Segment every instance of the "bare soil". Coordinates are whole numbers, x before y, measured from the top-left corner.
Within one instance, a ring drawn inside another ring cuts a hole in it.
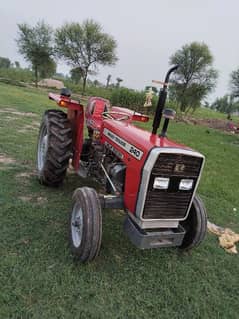
[[[31,196],[19,196],[18,198],[24,202],[29,202],[34,198]]]
[[[16,176],[16,178],[30,178],[31,176],[35,176],[36,174],[32,172],[21,172],[23,173],[18,173]]]
[[[191,117],[184,117],[177,120],[180,122],[184,122],[182,123],[197,125],[204,126],[210,128],[216,129],[224,132],[235,133],[236,133],[235,130],[230,129],[229,126],[229,121],[225,119],[198,119]]]
[[[6,164],[4,165],[13,164],[16,162],[15,159],[11,158],[4,154],[0,154],[0,164]]]
[[[0,110],[0,113],[7,113],[13,115],[28,117],[36,117],[37,115],[37,114],[30,112],[20,112],[13,108],[4,108]]]
[[[40,125],[39,122],[35,121],[34,120],[31,124],[27,124],[22,127],[21,129],[17,130],[19,133],[28,133],[30,131],[34,130],[38,130]]]
[[[33,202],[41,205],[46,204],[48,200],[47,199],[46,197],[38,196],[40,197],[35,197],[31,195],[26,195],[22,196],[17,197],[24,202]]]

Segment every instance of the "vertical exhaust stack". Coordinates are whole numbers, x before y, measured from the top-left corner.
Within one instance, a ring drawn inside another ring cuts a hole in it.
[[[177,65],[176,65],[169,69],[169,70],[166,75],[163,87],[160,91],[159,97],[155,114],[153,122],[153,125],[152,134],[157,134],[157,131],[160,125],[161,120],[162,116],[163,110],[164,109],[167,97],[167,89],[169,80],[171,73],[177,70],[179,66]]]

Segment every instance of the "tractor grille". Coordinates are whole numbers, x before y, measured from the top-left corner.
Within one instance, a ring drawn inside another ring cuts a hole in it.
[[[144,207],[143,216],[144,219],[181,219],[185,216],[193,194],[197,180],[199,176],[203,160],[202,158],[181,154],[161,153],[158,158],[152,170],[149,183]],[[163,177],[170,178],[169,186],[167,190],[162,190],[154,189],[153,185],[155,177]],[[179,184],[182,179],[194,179],[193,188],[188,191],[179,190]]]

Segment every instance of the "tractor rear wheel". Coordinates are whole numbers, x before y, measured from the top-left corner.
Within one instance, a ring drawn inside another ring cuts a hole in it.
[[[73,206],[72,211],[70,215],[69,222],[69,235],[70,247],[73,254],[82,262],[87,262],[92,260],[97,257],[100,249],[101,244],[102,230],[102,222],[101,207],[99,198],[97,192],[92,188],[87,187],[83,187],[75,190],[73,197]]]
[[[65,177],[69,161],[72,155],[72,131],[70,123],[67,117],[66,113],[59,110],[47,110],[44,114],[40,128],[38,140],[37,155],[37,166],[38,176],[40,183],[50,186],[56,186],[60,185],[63,181]]]
[[[183,226],[183,227],[186,233],[181,246],[179,248],[184,250],[188,250],[193,248],[197,246],[202,242],[205,237],[207,229],[207,216],[205,207],[202,201],[198,195],[195,195],[191,208],[188,215],[187,219],[179,223]]]

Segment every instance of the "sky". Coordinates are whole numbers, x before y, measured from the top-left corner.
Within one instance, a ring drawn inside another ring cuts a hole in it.
[[[228,93],[230,73],[239,67],[239,42],[238,38],[239,24],[239,0],[233,0],[150,0],[121,0],[115,1],[111,0],[71,0],[65,1],[57,0],[6,0],[0,0],[0,7],[0,56],[8,57],[13,61],[19,61],[22,66],[28,66],[17,51],[15,39],[17,38],[17,24],[25,22],[33,26],[38,20],[43,20],[54,28],[59,27],[66,22],[81,22],[89,18],[94,19],[102,25],[104,31],[112,35],[117,40],[117,55],[119,59],[116,66],[100,68],[96,78],[105,84],[108,73],[112,75],[112,82],[118,77],[123,79],[122,85],[136,89],[143,89],[147,85],[152,85],[152,79],[163,80],[167,70],[170,56],[185,44],[195,41],[207,43],[214,57],[214,66],[219,72],[219,77],[216,89],[209,97],[209,101]],[[62,62],[58,62],[58,72],[68,73],[69,68]]]

